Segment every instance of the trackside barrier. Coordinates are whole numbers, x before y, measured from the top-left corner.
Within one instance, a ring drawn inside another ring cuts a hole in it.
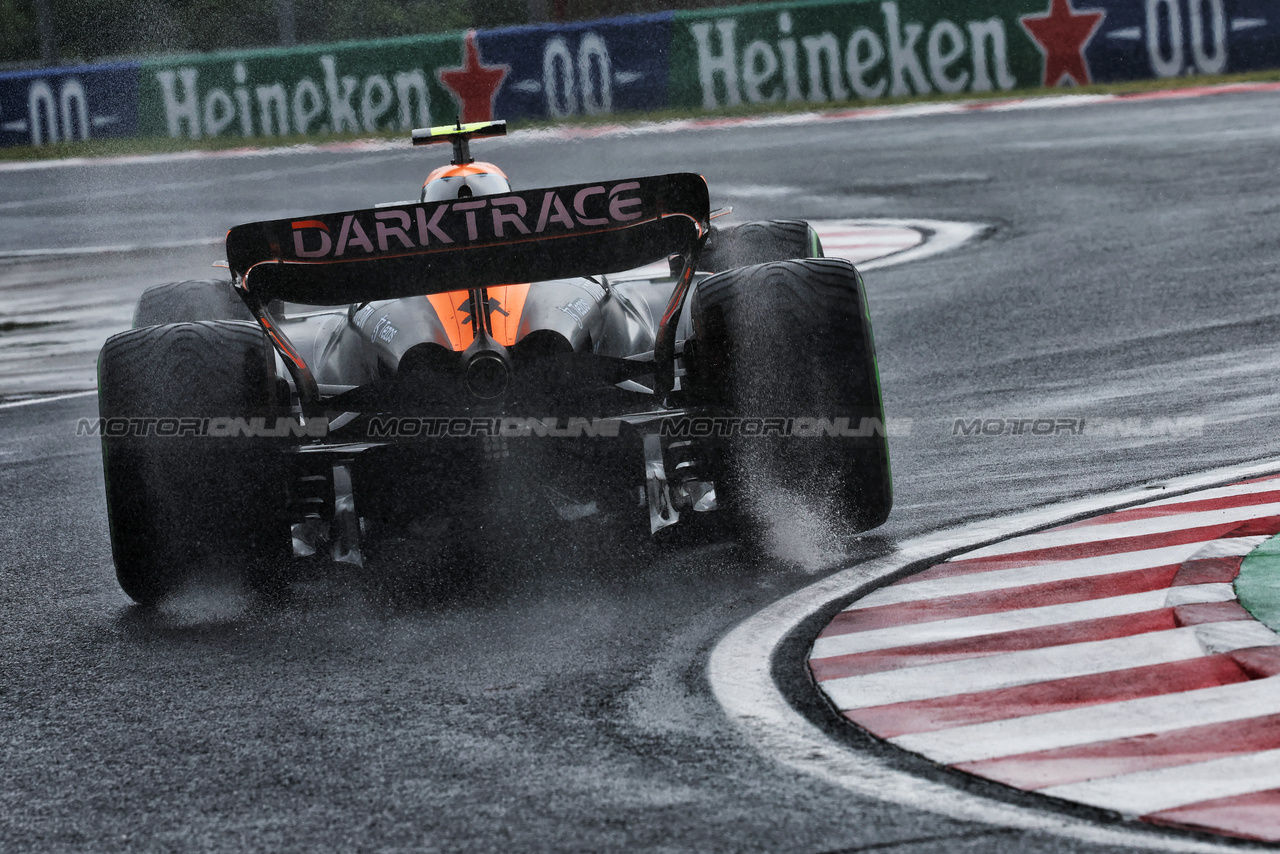
[[[1274,0],[964,0],[829,0],[822,2],[763,5],[677,14],[671,50],[670,107],[712,110],[739,104],[778,102],[824,102],[939,93],[978,93],[1070,84],[1104,83],[1190,74],[1220,74],[1280,68],[1280,12]]]
[[[41,70],[0,75],[0,146],[33,145],[93,138],[136,136],[138,129],[138,63],[117,64]]]
[[[383,40],[159,58],[146,61],[0,74],[0,145],[39,145],[63,140],[108,137],[249,137],[380,131],[491,118],[554,120],[671,108],[716,111],[748,104],[845,102],[889,96],[998,92],[1035,87],[1280,69],[1280,12],[1274,0],[908,0],[810,0]]]
[[[449,95],[433,72],[460,62],[460,41],[456,34],[302,47],[231,52],[143,61],[139,71],[139,134],[184,138],[372,132],[393,127],[422,127],[452,111]]]

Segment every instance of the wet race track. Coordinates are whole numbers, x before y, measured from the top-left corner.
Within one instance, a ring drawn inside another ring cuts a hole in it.
[[[452,850],[1111,851],[1103,839],[1048,830],[1057,815],[1119,830],[1147,849],[1196,838],[1137,827],[940,770],[856,734],[833,733],[847,748],[874,752],[919,777],[1049,816],[1039,831],[965,821],[860,795],[778,764],[726,718],[706,682],[707,657],[717,641],[745,618],[830,571],[946,526],[1275,455],[1277,217],[1280,181],[1280,95],[1236,94],[1191,99],[549,141],[515,137],[484,148],[523,187],[686,170],[707,175],[714,204],[733,204],[736,218],[923,218],[989,224],[988,236],[947,253],[866,274],[888,415],[909,426],[891,438],[897,503],[887,526],[856,539],[788,501],[766,509],[758,549],[698,541],[652,546],[609,519],[534,537],[492,522],[483,585],[462,601],[392,603],[337,572],[299,587],[285,606],[269,609],[225,589],[187,598],[152,613],[131,606],[113,579],[97,440],[76,436],[76,420],[97,415],[92,395],[0,407],[0,847],[6,850]],[[438,151],[304,153],[13,170],[0,179],[0,397],[90,390],[97,347],[108,333],[127,328],[135,296],[152,283],[209,276],[221,233],[236,223],[411,197]],[[1084,419],[1085,428],[1046,435],[956,435],[957,419]],[[19,255],[26,250],[195,243],[161,251]],[[798,678],[787,689],[812,720],[824,720],[818,697]]]

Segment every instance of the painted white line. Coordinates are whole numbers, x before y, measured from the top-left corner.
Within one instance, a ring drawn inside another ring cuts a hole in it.
[[[1165,607],[1177,607],[1188,604],[1235,601],[1236,597],[1234,585],[1229,582],[1182,586],[1169,588],[1161,592],[1165,593]]]
[[[863,270],[872,260],[896,255],[925,243],[930,233],[922,228],[903,228],[895,226],[862,226],[855,230],[842,229],[837,233],[828,220],[813,224],[822,242],[824,254],[829,257],[840,257],[848,260]]]
[[[849,250],[886,250],[890,252],[896,252],[917,246],[922,243],[922,235],[914,232],[914,239],[896,239],[876,240],[867,238],[861,239],[846,239],[842,242],[835,242],[835,254]]]
[[[1170,507],[1175,507],[1180,504],[1237,497],[1280,490],[1280,480],[1272,479],[1250,483],[1238,484],[1197,493],[1193,496],[1181,496],[1159,500],[1146,504],[1143,508]]]
[[[952,250],[988,232],[991,227],[978,223],[952,222],[933,220],[896,220],[886,219],[875,221],[888,226],[899,225],[905,227],[923,227],[931,232],[926,242],[896,254],[858,265],[859,270],[863,272],[924,259]]]
[[[799,195],[803,192],[802,188],[794,186],[770,185],[735,185],[728,184],[717,186],[716,191],[717,196],[754,199],[767,198],[782,198]]]
[[[832,241],[838,244],[846,243],[852,240],[861,243],[879,243],[885,245],[913,245],[921,241],[924,235],[914,229],[893,227],[886,227],[882,232],[880,228],[874,227],[860,226],[855,228],[837,227],[829,227],[825,229],[825,235],[828,241]]]
[[[856,242],[851,241],[843,245],[838,243],[833,247],[824,244],[825,254],[829,257],[850,257],[844,253],[854,252],[868,259],[903,251],[921,244],[921,240],[917,239],[908,242],[894,241],[879,242],[868,240]]]
[[[1012,99],[1006,102],[998,102],[986,108],[993,112],[1003,112],[1036,109],[1054,109],[1066,107],[1085,106],[1098,103],[1104,103],[1114,100],[1114,96],[1105,94],[1097,94],[1091,95],[1084,94],[1080,95],[1052,96],[1034,99]]]
[[[888,628],[821,637],[815,641],[810,659],[815,660],[842,655],[915,646],[922,644],[971,638],[1116,616],[1129,615],[1172,607],[1168,603],[1170,589],[1160,589],[1125,595],[1061,604],[1004,611],[974,616],[914,623]],[[1222,601],[1223,587],[1231,599],[1235,597],[1230,584],[1203,584],[1174,588],[1179,594],[1179,604]]]
[[[829,243],[840,246],[852,244],[861,245],[895,246],[901,248],[905,248],[916,245],[924,240],[925,236],[919,229],[894,226],[874,226],[860,225],[854,229],[841,225],[845,221],[837,220],[824,227],[824,244]]]
[[[1280,637],[1263,623],[1250,620],[1238,620],[1203,624],[1195,626],[1197,637],[1206,654],[1215,654],[1256,647],[1280,645]]]
[[[325,153],[356,153],[412,150],[409,139],[393,139],[370,139],[301,144],[286,146],[246,147],[218,150],[194,150],[148,154],[69,158],[27,161],[0,161],[0,172],[34,171],[72,167],[146,165],[190,161],[270,157],[286,155]]]
[[[21,259],[47,257],[72,256],[150,251],[219,245],[223,243],[224,238],[206,238],[151,244],[125,244],[79,247],[32,249],[20,250],[0,250],[0,259]]]
[[[1210,800],[1247,794],[1280,787],[1280,748],[1107,778],[1040,789],[1040,793],[1115,810],[1137,816]]]
[[[932,232],[928,221],[886,220],[860,220],[855,222],[847,220],[811,220],[810,224],[818,235],[825,255],[834,258],[844,258],[857,266],[860,271],[865,270],[877,259],[883,259],[881,266],[905,263],[904,250],[923,244]]]
[[[822,691],[843,711],[1035,684],[1049,676],[1054,679],[1072,678],[1202,657],[1205,651],[1198,640],[1196,626],[1095,641],[1089,641],[909,667],[826,680],[821,685]]]
[[[1048,531],[1017,538],[964,555],[964,560],[977,559],[1055,547],[1101,543],[1114,539],[1159,534],[1236,522],[1280,514],[1280,503],[1273,503],[1159,516],[1134,520],[1125,520],[1088,526]]]
[[[935,732],[905,735],[890,739],[894,744],[944,764],[978,761],[1172,731],[1192,727],[1242,720],[1274,713],[1280,700],[1280,678],[1274,677],[1187,691],[963,726]]]
[[[1226,537],[1206,543],[1193,555],[1193,559],[1206,559],[1210,558],[1244,556],[1271,537],[1263,535],[1243,537]]]
[[[1181,564],[1205,546],[1202,542],[1155,549],[1049,563],[972,573],[912,582],[903,582],[881,588],[851,604],[846,610],[853,611],[885,605],[914,602],[973,593],[1009,589],[1037,584],[1100,576]]]
[[[0,403],[0,409],[8,409],[35,405],[76,398],[84,397],[97,394],[96,390],[85,391],[69,393],[23,400]]]
[[[903,541],[895,553],[856,565],[822,579],[770,605],[732,629],[712,650],[706,671],[711,689],[730,721],[760,751],[793,770],[810,774],[865,798],[893,803],[961,820],[1055,834],[1096,844],[1122,845],[1156,851],[1185,852],[1237,852],[1235,846],[1154,831],[1099,825],[1089,821],[1018,806],[938,782],[922,779],[833,740],[792,706],[772,679],[772,663],[779,646],[813,613],[827,608],[909,567],[1028,531],[1151,500],[1164,491],[1168,496],[1280,472],[1280,463],[1273,461],[1225,467],[1198,475],[1171,480],[1155,488],[1138,487],[948,529]]]

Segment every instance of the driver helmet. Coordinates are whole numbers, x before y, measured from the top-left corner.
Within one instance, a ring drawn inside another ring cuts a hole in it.
[[[423,186],[421,202],[426,202],[482,196],[510,192],[511,186],[505,174],[493,164],[478,161],[466,164],[443,166],[431,172]]]

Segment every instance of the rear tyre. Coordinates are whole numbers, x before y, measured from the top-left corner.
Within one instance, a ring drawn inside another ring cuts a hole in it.
[[[240,575],[258,589],[269,590],[281,578],[291,554],[287,483],[287,440],[263,437],[196,435],[207,427],[214,433],[242,418],[251,428],[258,417],[266,428],[285,410],[276,378],[274,355],[263,332],[256,324],[223,321],[150,326],[118,334],[107,341],[99,357],[99,405],[104,424],[102,443],[107,505],[114,561],[120,585],[133,600],[149,606],[193,579]]]
[[[134,328],[191,321],[234,320],[247,321],[254,320],[247,307],[234,291],[229,280],[189,280],[154,286],[144,291],[135,309],[133,324]]]
[[[716,501],[738,517],[747,512],[751,482],[792,487],[830,503],[845,522],[862,531],[884,523],[892,504],[891,477],[874,345],[861,277],[849,262],[836,259],[812,259],[749,266],[709,277],[699,284],[689,303],[694,333],[686,381],[693,400],[726,414],[746,419],[789,419],[791,435],[730,436],[716,447]]]
[[[808,223],[797,220],[772,220],[749,222],[734,226],[712,229],[712,235],[700,257],[698,267],[700,271],[716,273],[728,271],[743,266],[786,260],[823,257],[821,243],[816,233]]]

